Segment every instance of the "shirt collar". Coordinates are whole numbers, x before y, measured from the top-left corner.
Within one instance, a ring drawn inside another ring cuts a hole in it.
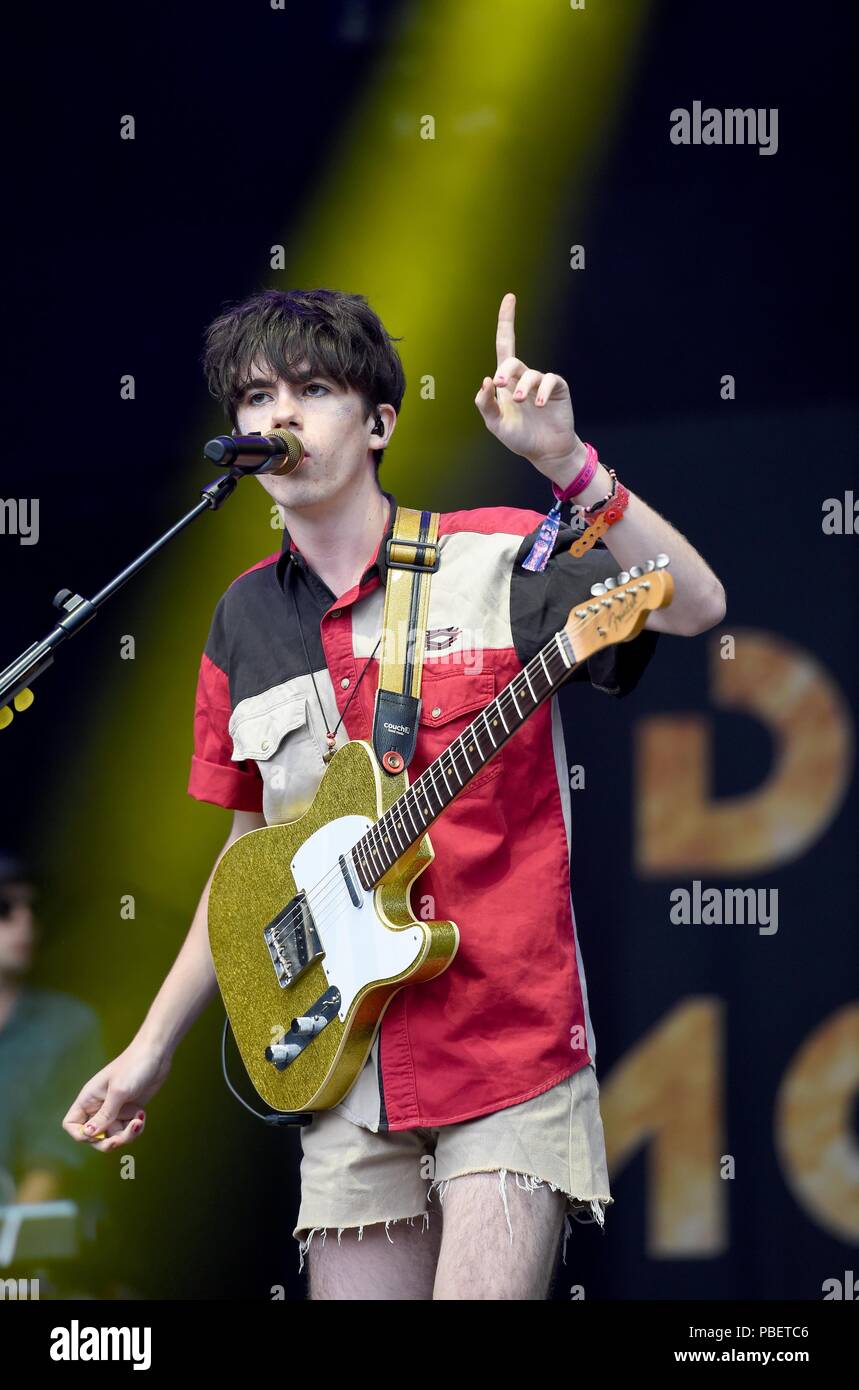
[[[397,508],[396,498],[391,494],[382,490],[389,504],[388,520],[385,531],[374,554],[361,578],[359,587],[377,574],[383,587],[386,583],[387,573],[386,555],[387,541],[392,537]],[[279,584],[283,587],[291,556],[296,557],[297,564],[304,569],[309,568],[297,548],[284,525],[282,540],[281,552],[276,563],[276,571]]]

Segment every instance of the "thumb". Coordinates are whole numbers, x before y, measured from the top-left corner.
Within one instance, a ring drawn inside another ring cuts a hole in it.
[[[107,1131],[110,1124],[119,1118],[119,1113],[128,1098],[125,1092],[109,1086],[104,1100],[100,1108],[88,1118],[84,1126],[84,1132],[89,1137],[101,1131]]]
[[[475,398],[475,404],[487,424],[491,429],[500,419],[501,413],[498,403],[492,378],[486,376]]]

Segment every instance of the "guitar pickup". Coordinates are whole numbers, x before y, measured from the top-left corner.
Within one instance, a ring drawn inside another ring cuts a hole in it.
[[[325,955],[303,890],[292,898],[275,918],[264,928],[263,935],[279,986],[285,988],[292,984],[313,962]]]

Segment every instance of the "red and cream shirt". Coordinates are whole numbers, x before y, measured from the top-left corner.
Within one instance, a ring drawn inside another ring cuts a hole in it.
[[[337,1112],[372,1131],[448,1125],[523,1102],[546,1090],[595,1059],[595,1045],[570,888],[570,791],[557,696],[536,711],[444,811],[429,831],[436,857],[411,887],[414,915],[455,921],[461,944],[448,969],[435,980],[402,989],[390,1003],[364,1068]],[[189,793],[232,810],[262,811],[269,825],[295,819],[309,806],[324,771],[325,727],[334,728],[379,638],[384,613],[385,541],[392,533],[396,501],[387,493],[390,509],[387,531],[358,585],[338,598],[309,567],[285,532],[281,549],[238,576],[218,602],[199,668]],[[563,524],[545,570],[536,574],[521,568],[543,518],[534,511],[493,506],[440,515],[440,569],[432,576],[417,747],[408,772],[416,778],[565,623],[570,609],[590,596],[590,586],[618,569],[602,542],[577,559],[568,550],[577,533]],[[570,677],[618,698],[633,690],[657,646],[658,634],[646,628],[633,640],[600,651]],[[337,747],[349,739],[371,739],[379,660],[375,657],[357,689],[337,734]],[[297,625],[293,600],[298,604],[308,657],[325,713],[323,721]]]

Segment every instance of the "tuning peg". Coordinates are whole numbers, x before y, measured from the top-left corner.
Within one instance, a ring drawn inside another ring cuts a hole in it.
[[[607,576],[606,580],[604,581],[606,590],[612,589],[616,586],[616,582],[615,578],[611,576]]]
[[[643,571],[640,566],[631,566],[629,572],[630,577],[634,578],[638,578],[642,576]]]
[[[604,594],[606,591],[606,585],[600,582],[596,582],[591,586],[590,595],[597,596]]]
[[[11,708],[8,705],[0,708],[0,729],[7,727],[12,721],[14,716]]]
[[[617,584],[625,584],[630,580],[631,576],[630,572],[626,571],[621,571],[616,577]]]
[[[655,569],[655,563],[653,559],[648,559],[645,563],[644,568],[645,572],[650,573]]]
[[[31,706],[34,699],[34,695],[31,689],[25,688],[14,696],[13,703],[16,711],[20,712]]]
[[[657,555],[655,562],[656,568],[664,568],[670,564],[670,557],[666,554],[662,553],[662,554]]]

